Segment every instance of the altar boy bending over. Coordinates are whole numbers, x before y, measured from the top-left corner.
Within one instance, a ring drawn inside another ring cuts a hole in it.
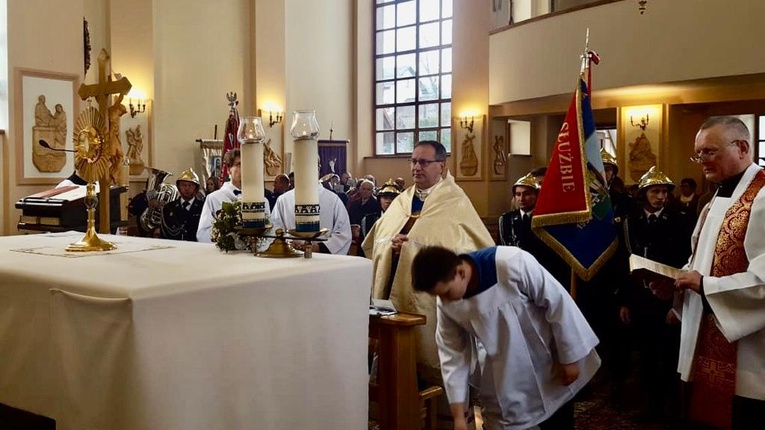
[[[520,430],[534,428],[562,430],[574,428],[572,398],[592,378],[601,363],[595,349],[598,339],[565,289],[528,253],[516,247],[490,247],[459,256],[443,247],[428,247],[421,250],[412,262],[413,289],[437,296],[437,325],[436,338],[444,383],[456,429],[467,429],[463,410],[468,397],[468,379],[478,384],[485,430]]]

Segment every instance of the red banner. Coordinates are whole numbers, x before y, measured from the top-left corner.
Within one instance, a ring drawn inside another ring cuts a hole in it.
[[[579,102],[578,98],[584,96],[579,88],[573,98],[556,141],[546,177],[535,208],[534,215],[541,222],[544,215],[584,215],[583,221],[588,220],[590,215],[589,200],[589,192],[584,175],[585,169],[584,156],[582,147],[583,133],[580,121]]]

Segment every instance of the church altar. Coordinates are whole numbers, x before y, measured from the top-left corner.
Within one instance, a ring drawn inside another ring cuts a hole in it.
[[[367,358],[368,312],[372,266],[369,259],[319,254],[310,259],[261,259],[245,253],[223,254],[212,245],[109,235],[100,236],[118,245],[115,251],[68,256],[54,251],[80,239],[82,233],[64,233],[0,237],[0,403],[56,419],[58,430],[107,428],[124,429],[361,429],[367,426],[368,391]]]

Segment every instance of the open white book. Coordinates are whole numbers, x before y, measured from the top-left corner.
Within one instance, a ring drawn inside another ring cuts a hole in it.
[[[632,274],[641,278],[652,280],[659,278],[668,278],[674,280],[682,271],[682,270],[633,254],[629,257],[630,270]]]
[[[394,305],[391,300],[375,299],[371,299],[372,303],[369,305],[369,314],[373,316],[384,316],[393,315],[397,313]]]

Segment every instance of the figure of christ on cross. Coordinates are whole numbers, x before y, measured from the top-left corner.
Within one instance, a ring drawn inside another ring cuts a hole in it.
[[[102,177],[97,178],[100,187],[99,198],[99,233],[110,234],[110,195],[111,173],[120,167],[122,150],[118,135],[115,140],[112,135],[119,134],[120,118],[126,111],[121,104],[123,97],[128,94],[132,86],[126,76],[113,81],[110,66],[110,56],[106,50],[102,49],[98,57],[99,70],[98,77],[98,83],[90,85],[82,84],[77,92],[83,101],[92,96],[98,104],[99,114],[103,119],[108,128],[104,133],[105,145],[103,153],[109,158],[110,166],[107,172]],[[111,95],[118,95],[114,105],[109,106],[109,99]]]

